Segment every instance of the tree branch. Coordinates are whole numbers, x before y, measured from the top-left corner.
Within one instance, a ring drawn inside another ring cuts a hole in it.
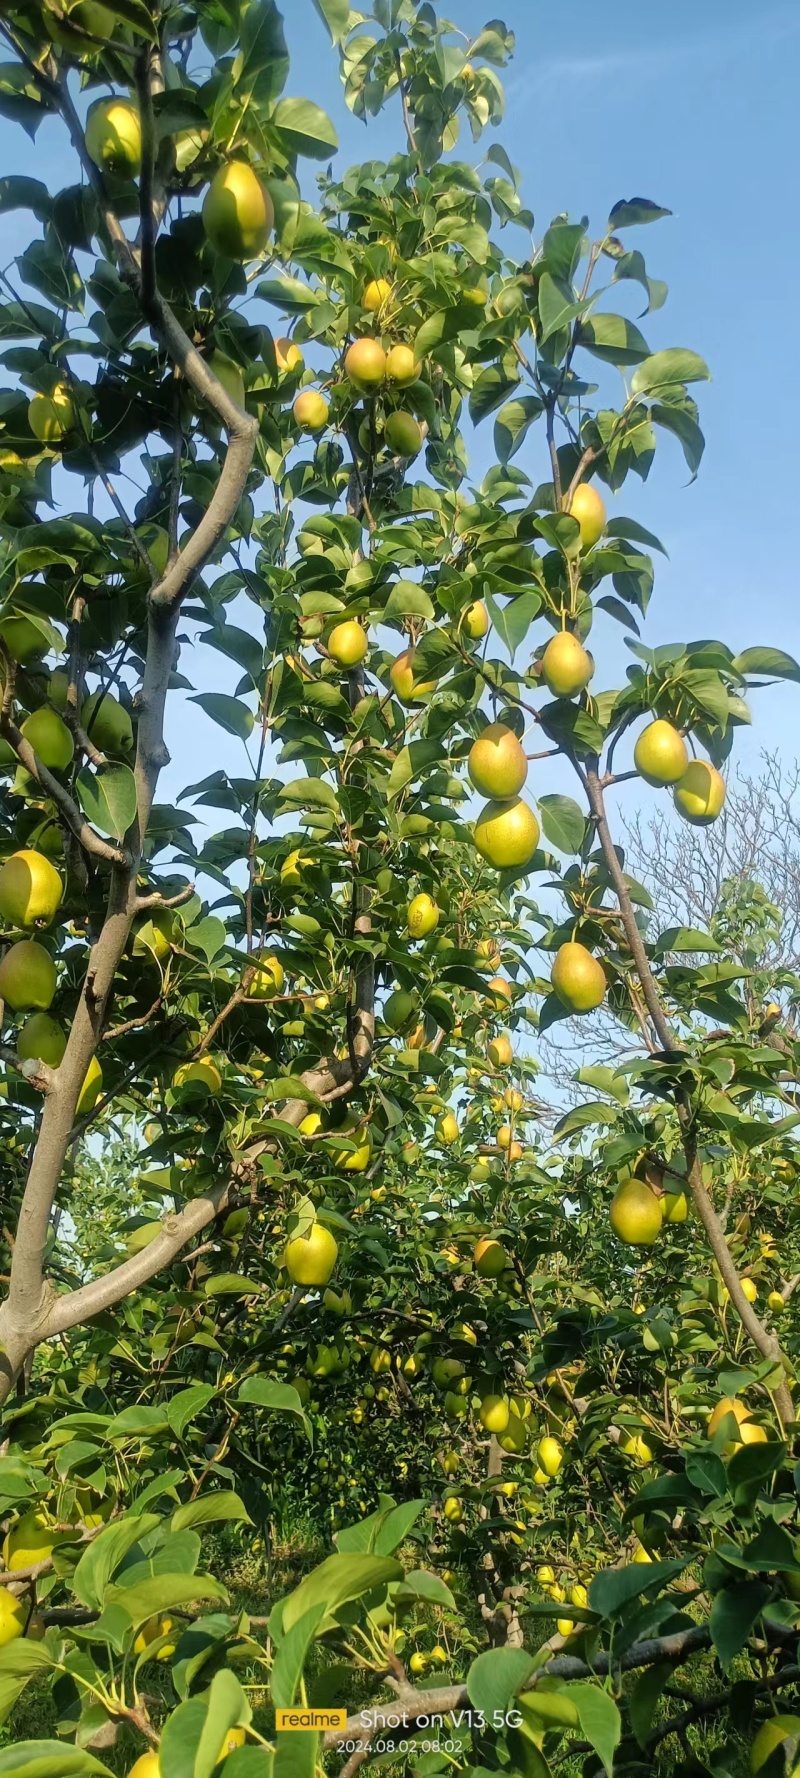
[[[598,1653],[590,1664],[576,1656],[557,1655],[531,1676],[528,1689],[534,1689],[539,1677],[575,1680],[630,1671],[663,1661],[678,1665],[694,1653],[711,1645],[710,1630],[704,1626],[696,1626],[662,1638],[644,1640],[633,1644],[619,1659],[608,1653]],[[342,1729],[326,1732],[323,1743],[326,1749],[334,1747],[344,1738],[370,1739],[379,1732],[390,1729],[399,1715],[404,1727],[412,1725],[422,1717],[451,1714],[455,1710],[469,1707],[469,1696],[466,1685],[454,1685],[425,1691],[399,1690],[397,1699],[373,1707],[349,1718]]]
[[[732,1302],[747,1333],[760,1353],[786,1370],[779,1342],[764,1326],[745,1295],[720,1222],[705,1186],[695,1148],[692,1114],[688,1099],[684,1095],[678,1099],[677,1109],[682,1128],[688,1180],[694,1205]],[[589,765],[585,773],[589,803],[605,861],[618,901],[622,922],[651,1019],[667,1058],[682,1055],[663,1006],[637,922],[629,891],[608,825],[602,788],[596,765]],[[784,1383],[775,1392],[775,1401],[784,1425],[793,1418],[792,1398]]]
[[[0,732],[15,750],[22,764],[54,804],[67,825],[86,851],[92,855],[118,865],[125,863],[125,853],[111,842],[103,839],[85,820],[79,808],[66,789],[43,763],[7,713],[0,714]]]

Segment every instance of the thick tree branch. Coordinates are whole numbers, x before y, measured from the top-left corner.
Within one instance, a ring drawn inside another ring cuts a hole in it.
[[[124,865],[116,848],[105,849],[113,864],[105,924],[90,957],[89,967],[64,1056],[47,1099],[22,1202],[7,1297],[0,1307],[0,1402],[5,1400],[28,1353],[51,1331],[61,1331],[116,1301],[153,1275],[216,1213],[213,1198],[188,1205],[144,1253],[67,1299],[55,1298],[43,1275],[51,1212],[73,1130],[75,1110],[85,1076],[108,1018],[115,976],[137,911],[137,873],[159,774],[168,757],[163,739],[165,701],[174,661],[180,602],[192,581],[227,531],[243,493],[255,446],[257,423],[232,400],[201,357],[156,288],[145,290],[138,257],[107,198],[103,176],[88,154],[82,128],[68,89],[52,61],[52,88],[100,210],[123,277],[138,298],[143,314],[196,394],[215,411],[230,440],[212,499],[196,531],[149,595],[147,652],[141,693],[135,768],[138,813],[125,838]],[[76,817],[69,796],[36,760],[4,717],[0,732],[8,733],[27,769],[32,769],[74,832]]]
[[[50,1338],[82,1324],[104,1310],[111,1308],[148,1282],[160,1271],[171,1264],[183,1247],[226,1207],[229,1197],[237,1188],[236,1181],[228,1178],[208,1192],[192,1200],[180,1211],[165,1218],[159,1235],[141,1252],[75,1291],[58,1297],[52,1302],[46,1322],[45,1338]]]
[[[663,1637],[634,1643],[618,1660],[608,1653],[598,1653],[590,1664],[575,1656],[557,1655],[534,1673],[526,1689],[534,1689],[539,1677],[575,1680],[639,1669],[663,1661],[678,1665],[699,1650],[709,1647],[711,1643],[710,1631],[704,1625]],[[344,1738],[368,1740],[378,1733],[391,1728],[398,1716],[410,1726],[424,1717],[445,1716],[456,1710],[470,1707],[466,1685],[454,1685],[425,1691],[399,1690],[395,1700],[364,1710],[348,1719],[343,1729],[326,1732],[323,1743],[326,1749],[334,1747]]]

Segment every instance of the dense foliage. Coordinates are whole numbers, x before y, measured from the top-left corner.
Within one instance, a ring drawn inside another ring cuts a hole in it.
[[[377,0],[370,15],[318,0],[308,28],[328,28],[354,115],[396,117],[399,151],[342,172],[332,120],[292,95],[282,21],[273,0],[21,0],[3,7],[0,112],[28,134],[58,118],[69,184],[55,194],[29,173],[0,180],[0,207],[28,214],[31,240],[1,281],[0,514],[2,1161],[0,1708],[0,1775],[308,1778],[385,1754],[424,1778],[452,1767],[504,1773],[789,1773],[800,1738],[800,1573],[792,1395],[800,1241],[794,1205],[798,978],[779,954],[780,912],[753,874],[724,881],[707,927],[661,925],[615,834],[614,786],[633,775],[656,808],[668,794],[695,847],[724,812],[724,769],[753,688],[800,668],[766,643],[737,656],[720,640],[649,649],[640,638],[662,544],[625,512],[663,445],[698,473],[704,447],[694,390],[710,373],[692,349],[659,345],[667,286],[647,272],[638,231],[669,213],[642,197],[616,202],[598,233],[562,214],[540,232],[497,141],[473,165],[459,139],[500,123],[512,33],[494,19],[470,42],[424,0]],[[535,1036],[577,1019],[617,1048],[578,1069],[566,1109],[531,1059]],[[168,805],[157,800],[176,701],[184,733],[217,724],[222,765]],[[351,1712],[346,1732],[275,1729],[275,1710],[308,1704]],[[620,624],[633,659],[623,688],[603,684],[603,649]],[[476,487],[468,454],[491,451],[493,462]],[[304,158],[326,164],[310,202]]]

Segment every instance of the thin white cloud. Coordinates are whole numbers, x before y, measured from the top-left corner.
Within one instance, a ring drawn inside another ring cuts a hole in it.
[[[800,9],[780,6],[734,23],[722,21],[712,29],[702,28],[696,33],[658,44],[621,45],[594,55],[559,55],[538,61],[508,83],[507,94],[509,105],[530,94],[532,88],[540,88],[560,80],[589,84],[622,77],[639,81],[661,77],[668,72],[712,59],[718,64],[721,56],[739,56],[755,45],[761,46],[800,36]]]

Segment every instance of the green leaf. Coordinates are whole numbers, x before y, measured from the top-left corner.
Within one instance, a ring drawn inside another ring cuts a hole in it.
[[[415,358],[418,362],[441,344],[459,336],[465,331],[474,331],[477,325],[477,311],[475,305],[463,302],[443,310],[435,312],[424,322],[418,331],[414,341]]]
[[[245,1694],[237,1678],[228,1668],[221,1668],[214,1676],[206,1697],[192,1699],[180,1705],[167,1719],[159,1746],[159,1763],[161,1778],[210,1778],[219,1762],[219,1751],[229,1730],[240,1725],[246,1726],[251,1718],[251,1710]]]
[[[619,1709],[610,1694],[599,1684],[581,1682],[569,1686],[567,1695],[577,1708],[584,1737],[591,1743],[602,1763],[608,1778],[612,1778],[615,1751],[621,1738],[621,1719]]]
[[[606,535],[641,544],[654,549],[667,556],[668,554],[664,546],[656,536],[636,521],[626,518],[615,518],[608,521],[606,525]]]
[[[578,522],[571,514],[557,512],[538,516],[534,522],[535,528],[553,547],[557,549],[568,559],[576,557],[582,548],[580,528]]]
[[[96,1778],[114,1778],[109,1768],[89,1752],[66,1744],[62,1741],[37,1740],[20,1742],[0,1750],[0,1778]]]
[[[206,1280],[203,1287],[204,1295],[210,1298],[224,1296],[237,1298],[241,1300],[258,1295],[262,1287],[258,1282],[254,1282],[239,1274],[232,1273],[214,1274]]]
[[[549,272],[554,279],[572,280],[579,261],[581,245],[585,237],[585,230],[582,224],[557,223],[550,226],[543,237],[542,248]]]
[[[392,588],[382,614],[383,620],[388,622],[408,616],[416,616],[432,621],[435,616],[435,609],[433,603],[424,588],[411,580],[400,579]]]
[[[538,798],[538,807],[541,817],[542,829],[546,838],[560,851],[569,854],[574,854],[580,851],[586,833],[586,819],[578,804],[572,798],[559,794],[549,794]]]
[[[343,1605],[404,1576],[400,1562],[388,1557],[348,1553],[332,1555],[308,1575],[283,1603],[281,1616],[284,1635],[309,1611],[318,1605],[324,1605],[326,1627],[333,1624],[336,1614]]]
[[[670,1662],[661,1662],[646,1670],[638,1676],[632,1692],[627,1700],[631,1727],[640,1747],[645,1746],[665,1685],[675,1672]]]
[[[316,10],[330,32],[332,43],[336,44],[347,34],[349,27],[350,9],[349,0],[312,0]]]
[[[538,591],[526,591],[501,604],[492,594],[487,593],[485,601],[496,633],[505,645],[512,661],[518,648],[527,634],[542,605],[542,600]]]
[[[263,280],[256,287],[256,296],[282,309],[287,313],[303,313],[314,308],[321,300],[321,294],[299,279],[286,275],[282,275]]]
[[[296,807],[303,807],[328,809],[335,813],[340,812],[336,792],[331,785],[320,779],[307,777],[295,780],[284,786],[280,793],[280,801],[288,803]]]
[[[367,1552],[380,1555],[391,1555],[405,1540],[424,1508],[425,1502],[421,1500],[414,1500],[398,1505],[384,1505],[366,1518],[359,1518],[354,1524],[346,1526],[334,1534],[334,1541],[339,1552]]]
[[[608,225],[610,233],[614,233],[627,227],[642,225],[672,215],[671,211],[656,204],[650,200],[636,197],[630,200],[622,200],[616,203],[610,213]]]
[[[687,1460],[686,1467],[687,1480],[704,1495],[720,1498],[725,1496],[727,1484],[727,1477],[725,1467],[717,1453],[710,1449],[706,1451],[696,1451],[691,1453]]]
[[[188,701],[198,704],[210,718],[227,732],[243,740],[247,739],[253,730],[254,716],[251,710],[239,700],[226,694],[212,693],[195,694]]]
[[[306,98],[282,98],[277,105],[270,123],[281,131],[291,151],[307,157],[326,159],[338,149],[338,137],[335,127],[324,111]]]
[[[499,366],[490,366],[475,379],[469,400],[469,412],[471,420],[476,424],[501,405],[513,389],[517,387],[519,379],[513,376],[508,376]]]
[[[705,439],[701,429],[694,417],[682,409],[661,404],[654,404],[650,411],[652,421],[663,429],[672,432],[680,441],[686,461],[694,477],[697,472],[704,453]]]
[[[499,1647],[478,1656],[469,1669],[466,1682],[470,1703],[490,1721],[495,1712],[505,1713],[512,1700],[529,1679],[536,1666],[535,1657],[522,1649]]]
[[[231,1491],[219,1491],[202,1495],[197,1499],[180,1506],[172,1516],[171,1527],[175,1534],[189,1527],[219,1522],[253,1523],[244,1504],[236,1493]]]
[[[181,1438],[190,1423],[209,1403],[217,1392],[212,1384],[194,1384],[176,1393],[169,1401],[166,1408],[166,1413],[170,1428],[177,1438]]]
[[[405,1577],[395,1596],[398,1601],[419,1600],[451,1610],[455,1609],[455,1602],[449,1588],[439,1576],[424,1570],[413,1570],[406,1573]]]
[[[189,1575],[161,1575],[127,1588],[122,1584],[113,1585],[107,1589],[104,1599],[104,1611],[111,1607],[118,1607],[126,1614],[134,1628],[138,1628],[150,1617],[184,1605],[209,1600],[227,1603],[228,1591],[211,1576],[201,1574]]]
[[[89,821],[102,832],[121,842],[135,817],[137,806],[136,782],[131,768],[123,763],[111,762],[93,769],[84,765],[77,775],[76,788],[80,804]]]
[[[297,1391],[292,1385],[276,1382],[264,1377],[249,1377],[242,1385],[237,1398],[239,1402],[264,1409],[266,1411],[291,1414],[300,1419],[307,1437],[312,1442],[312,1433],[310,1424]]]
[[[283,1638],[278,1647],[271,1675],[271,1695],[273,1706],[280,1708],[288,1708],[294,1703],[307,1654],[316,1637],[319,1628],[325,1616],[325,1604],[320,1602],[301,1617]]]
[[[571,285],[562,279],[554,277],[546,270],[538,283],[539,310],[541,325],[540,343],[544,343],[558,329],[567,325],[583,313],[587,306],[587,301],[577,301]]]
[[[387,786],[387,793],[390,799],[395,797],[431,765],[440,761],[445,757],[445,751],[440,742],[432,740],[420,740],[411,743],[400,750],[393,763]]]
[[[677,1559],[647,1565],[631,1564],[619,1569],[607,1569],[594,1576],[589,1587],[589,1608],[604,1618],[618,1617],[633,1600],[652,1589],[661,1590],[685,1568],[687,1562]]]
[[[20,1637],[0,1649],[0,1726],[6,1722],[29,1680],[53,1666],[53,1658],[47,1647],[40,1643]]]
[[[703,358],[692,351],[682,348],[669,348],[656,353],[646,358],[638,367],[631,380],[631,392],[635,394],[655,392],[658,388],[710,379],[710,372]]]
[[[131,1513],[100,1531],[80,1557],[71,1580],[71,1589],[82,1604],[91,1609],[101,1609],[109,1582],[127,1555],[140,1540],[161,1523],[160,1517],[152,1513]]]
[[[272,1778],[315,1778],[319,1769],[319,1735],[315,1730],[277,1732],[275,1739],[275,1749],[272,1768]],[[240,1778],[256,1778],[256,1774],[247,1774],[243,1772]],[[229,1778],[236,1778],[236,1772],[232,1771]]]
[[[227,940],[227,931],[222,921],[216,915],[207,915],[202,919],[190,925],[186,933],[186,946],[192,950],[199,949],[210,963],[218,956],[225,947]]]
[[[542,401],[537,396],[525,395],[513,398],[502,407],[496,418],[494,428],[494,446],[499,462],[504,465],[508,464],[523,444],[530,427],[544,410]]]
[[[725,948],[710,934],[697,929],[686,927],[675,927],[666,930],[658,936],[654,948],[658,954],[702,952],[720,952]]]
[[[800,665],[790,655],[779,649],[767,646],[754,646],[735,656],[731,664],[736,671],[743,675],[755,674],[800,681]]]
[[[714,1646],[724,1667],[728,1667],[737,1654],[742,1650],[770,1594],[769,1584],[755,1580],[737,1580],[734,1586],[718,1592],[713,1602],[710,1617],[710,1628]]]
[[[0,214],[22,208],[31,210],[38,220],[45,221],[49,217],[52,205],[52,199],[46,185],[35,179],[22,175],[14,175],[0,178]]]
[[[595,356],[604,361],[619,365],[635,364],[649,357],[649,349],[640,331],[626,318],[617,314],[603,313],[587,317],[578,327],[578,343]]]

